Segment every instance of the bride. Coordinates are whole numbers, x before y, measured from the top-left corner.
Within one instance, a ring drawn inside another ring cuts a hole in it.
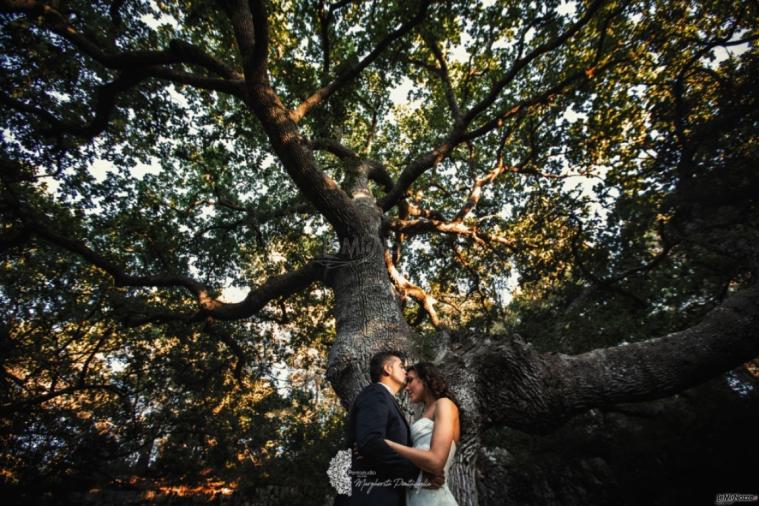
[[[446,477],[455,453],[456,445],[460,438],[459,408],[453,400],[446,383],[437,369],[430,362],[421,362],[407,369],[407,390],[412,402],[424,404],[424,409],[420,418],[411,425],[413,448],[386,439],[385,442],[398,454],[406,458],[422,470],[434,475],[444,473]],[[446,483],[441,487],[436,489],[415,487],[407,491],[407,506],[456,506],[457,503]]]

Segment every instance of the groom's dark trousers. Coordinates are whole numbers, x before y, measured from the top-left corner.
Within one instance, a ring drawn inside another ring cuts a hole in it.
[[[410,428],[394,397],[382,383],[372,383],[358,395],[350,410],[348,424],[348,441],[350,449],[356,444],[361,458],[357,459],[354,453],[352,464],[352,494],[350,504],[354,506],[406,506],[406,488],[402,483],[414,483],[420,470],[408,460],[400,456],[385,443],[386,439],[408,446],[412,446]]]

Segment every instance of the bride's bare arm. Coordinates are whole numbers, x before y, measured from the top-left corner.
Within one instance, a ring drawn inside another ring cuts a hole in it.
[[[411,461],[414,465],[427,472],[435,474],[440,472],[435,470],[435,462],[432,456],[432,452],[425,450],[406,446],[396,442],[385,439],[385,442],[397,453],[401,456]]]
[[[433,474],[441,474],[449,454],[458,421],[458,410],[455,404],[447,398],[441,398],[436,401],[435,420],[430,450],[408,447],[389,440],[385,440],[388,445],[401,456],[409,460],[418,467]]]

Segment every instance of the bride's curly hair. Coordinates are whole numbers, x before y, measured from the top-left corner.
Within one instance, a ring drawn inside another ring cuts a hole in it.
[[[419,362],[407,368],[407,372],[414,371],[425,387],[433,396],[436,399],[444,397],[449,399],[453,402],[460,408],[459,404],[450,390],[446,381],[438,370],[436,366],[429,362]]]

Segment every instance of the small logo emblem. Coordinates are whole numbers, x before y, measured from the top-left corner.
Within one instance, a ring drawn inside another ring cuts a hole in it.
[[[351,496],[351,478],[350,474],[351,468],[351,450],[341,450],[331,459],[329,468],[327,472],[331,484],[339,494]]]

